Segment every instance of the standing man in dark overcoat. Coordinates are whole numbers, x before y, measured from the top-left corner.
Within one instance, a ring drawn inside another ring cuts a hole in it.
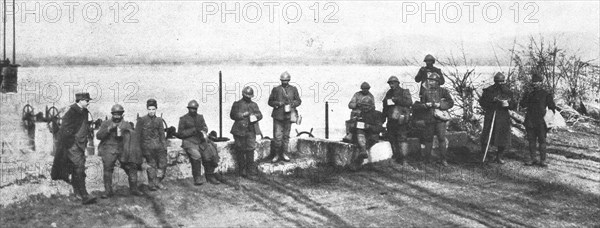
[[[498,72],[494,77],[495,84],[484,89],[481,98],[479,99],[479,103],[485,113],[484,122],[484,127],[481,136],[481,142],[482,156],[488,143],[488,139],[490,139],[489,145],[497,146],[497,152],[495,160],[496,163],[503,164],[502,155],[505,150],[511,146],[511,123],[509,111],[517,106],[513,99],[513,94],[505,83],[506,78],[502,73]],[[491,132],[491,140],[490,137],[490,130],[493,124],[493,132]],[[494,118],[495,122],[491,122]]]
[[[91,204],[96,203],[96,198],[88,194],[85,181],[86,177],[85,170],[85,163],[86,159],[85,150],[87,146],[90,126],[88,119],[89,112],[87,108],[91,99],[89,93],[77,93],[75,96],[75,104],[70,106],[62,118],[62,124],[58,132],[57,148],[51,171],[51,178],[54,180],[64,180],[72,185],[75,195],[81,197],[83,204]]]

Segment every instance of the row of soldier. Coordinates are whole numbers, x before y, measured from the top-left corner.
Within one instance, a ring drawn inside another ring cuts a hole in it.
[[[387,81],[390,87],[383,100],[383,112],[375,111],[374,97],[369,92],[370,86],[366,82],[361,85],[361,91],[356,93],[350,101],[351,120],[347,122],[348,134],[344,140],[358,143],[360,150],[354,164],[360,164],[368,155],[368,147],[377,142],[380,133],[387,130],[387,137],[391,144],[394,160],[403,165],[407,165],[409,121],[420,130],[420,141],[424,148],[422,152],[423,160],[430,161],[434,136],[438,137],[441,164],[447,166],[447,145],[446,134],[447,122],[450,118],[448,111],[455,104],[449,91],[441,86],[445,82],[441,70],[433,66],[435,59],[430,54],[425,57],[426,66],[421,68],[414,80],[421,83],[418,101],[412,102],[410,91],[401,87],[397,77],[391,76]],[[137,173],[145,159],[147,163],[148,187],[151,191],[166,188],[160,183],[165,176],[167,159],[167,146],[162,118],[156,116],[157,100],[149,99],[146,104],[148,114],[138,119],[135,127],[123,119],[124,107],[117,104],[111,108],[112,120],[103,122],[96,135],[100,142],[98,149],[103,162],[105,192],[101,198],[113,197],[112,175],[117,160],[127,174],[131,195],[142,195],[137,183]],[[88,138],[87,107],[91,99],[88,93],[77,93],[75,102],[63,116],[63,121],[58,133],[58,143],[51,174],[53,180],[64,180],[72,184],[75,193],[82,198],[84,204],[96,203],[96,198],[88,194],[85,184],[85,150]],[[198,113],[199,103],[193,99],[187,104],[188,113],[180,118],[176,136],[182,140],[182,147],[188,156],[191,164],[194,185],[202,185],[207,180],[214,185],[225,180],[215,171],[219,164],[219,157],[213,135],[208,135],[208,128],[202,115]],[[230,133],[234,136],[234,145],[239,175],[251,179],[256,178],[257,172],[254,156],[256,145],[256,136],[261,134],[259,124],[263,116],[257,104],[251,100],[255,93],[250,86],[242,90],[243,98],[232,105],[230,117],[234,122]],[[297,88],[289,84],[291,76],[285,71],[280,77],[281,85],[273,88],[267,104],[273,108],[272,113],[274,134],[269,161],[290,161],[287,154],[291,125],[297,117],[296,108],[302,104]],[[495,161],[502,163],[501,154],[510,143],[510,121],[508,111],[515,103],[509,90],[504,84],[505,79],[501,73],[494,77],[496,84],[484,90],[480,103],[485,112],[485,125],[482,137],[482,145],[486,144],[492,120],[495,122],[491,138],[492,145],[499,146]],[[521,102],[528,107],[525,124],[530,145],[532,160],[526,163],[545,165],[545,128],[543,118],[546,106],[555,111],[551,96],[539,87],[541,77],[534,75],[536,89]],[[534,159],[535,141],[540,142],[541,162],[537,163]],[[205,176],[201,174],[204,166]]]
[[[123,119],[125,110],[122,105],[116,104],[111,107],[111,119],[103,122],[95,136],[100,142],[98,150],[103,163],[103,177],[105,190],[100,198],[111,198],[114,194],[112,180],[114,169],[118,162],[127,175],[131,194],[139,196],[144,195],[138,188],[138,171],[142,169],[143,159],[147,162],[148,190],[153,191],[166,188],[161,183],[165,176],[167,164],[167,145],[163,120],[155,115],[159,103],[154,99],[149,99],[146,103],[148,114],[138,119],[134,128],[131,123]],[[51,172],[52,180],[63,180],[71,184],[75,194],[81,198],[83,204],[92,204],[98,200],[87,192],[85,181],[85,151],[88,141],[89,124],[87,123],[89,103],[91,99],[89,93],[76,93],[75,104],[71,105],[62,117],[62,123],[59,129],[55,156]],[[225,181],[215,170],[218,166],[220,160],[214,140],[216,136],[208,134],[208,128],[203,116],[198,113],[199,104],[195,99],[187,104],[188,113],[180,118],[176,136],[182,140],[182,147],[188,156],[191,164],[194,185],[201,185],[207,181],[215,185]],[[230,117],[234,122],[230,133],[234,136],[234,145],[239,175],[251,179],[256,178],[257,173],[254,157],[256,146],[256,136],[261,134],[258,123],[263,117],[256,103],[252,101],[255,91],[250,87],[245,87],[242,92],[243,98],[232,105]],[[269,159],[274,162],[291,160],[287,154],[291,125],[297,114],[296,108],[302,104],[297,88],[289,84],[291,77],[289,73],[285,72],[280,77],[281,85],[273,88],[268,103],[273,109],[272,113],[274,134],[272,153]],[[205,175],[201,175],[203,168]]]
[[[427,66],[420,68],[414,80],[421,83],[418,101],[412,102],[410,91],[400,87],[400,83],[397,77],[391,76],[387,82],[390,87],[383,100],[383,112],[376,111],[374,97],[369,91],[370,86],[366,81],[361,84],[361,91],[355,93],[348,106],[352,110],[350,120],[346,121],[346,135],[343,141],[356,143],[361,149],[350,168],[356,169],[368,156],[368,148],[378,142],[380,133],[387,130],[387,138],[391,145],[394,160],[399,164],[407,165],[408,144],[407,137],[409,127],[417,130],[420,143],[422,148],[419,154],[426,163],[431,160],[434,135],[438,138],[440,162],[443,166],[447,166],[447,152],[448,142],[446,138],[447,122],[451,119],[448,111],[454,104],[452,97],[447,89],[440,87],[445,82],[440,69],[433,66],[436,58],[428,54],[424,60]],[[492,160],[497,163],[503,164],[502,154],[511,146],[511,124],[509,110],[514,109],[517,103],[510,89],[506,84],[506,77],[501,73],[497,73],[494,77],[494,85],[485,88],[479,100],[480,105],[484,112],[484,126],[481,136],[481,153],[485,158],[489,145],[497,146],[496,155]],[[555,113],[557,108],[550,93],[543,89],[542,83],[543,77],[536,73],[532,73],[532,90],[524,94],[520,103],[527,111],[524,123],[526,130],[526,136],[529,143],[529,155],[525,162],[527,166],[538,165],[542,167],[547,167],[546,158],[546,136],[548,129],[544,119],[547,109]],[[537,160],[536,150],[540,152],[540,159]],[[386,122],[386,128],[381,127]]]

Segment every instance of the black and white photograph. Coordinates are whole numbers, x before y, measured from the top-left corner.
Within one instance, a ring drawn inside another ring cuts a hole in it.
[[[516,0],[462,1],[436,0],[311,0],[263,1],[243,0],[0,0],[0,227],[600,227],[600,0],[563,0],[541,1]]]

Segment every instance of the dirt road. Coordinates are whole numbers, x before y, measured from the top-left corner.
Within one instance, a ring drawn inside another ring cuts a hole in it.
[[[234,176],[226,176],[232,184],[193,186],[190,179],[170,181],[166,184],[170,189],[148,193],[146,197],[130,197],[125,188],[120,188],[116,197],[108,200],[100,200],[97,205],[83,206],[72,196],[32,196],[26,201],[0,209],[3,227],[22,226],[128,226],[207,227],[224,226],[228,227],[247,226],[334,226],[345,227],[420,226],[437,227],[441,226],[496,227],[575,227],[600,225],[600,163],[585,159],[570,159],[558,153],[559,147],[551,147],[550,168],[526,167],[519,161],[522,152],[518,149],[508,155],[511,159],[504,165],[480,165],[474,157],[456,157],[449,167],[411,162],[410,168],[384,162],[365,167],[359,173],[325,167],[314,170],[301,170],[290,176],[266,176],[257,181],[239,180]]]

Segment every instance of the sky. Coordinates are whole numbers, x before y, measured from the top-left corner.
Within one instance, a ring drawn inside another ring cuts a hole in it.
[[[479,42],[492,42],[522,36],[561,33],[583,35],[588,42],[579,42],[583,50],[594,53],[600,52],[600,1],[454,1],[288,1],[284,2],[234,1],[185,1],[181,0],[153,1],[75,1],[27,0],[17,2],[16,22],[17,54],[27,56],[80,56],[122,58],[173,57],[191,57],[230,56],[249,59],[258,57],[312,55],[318,55],[321,51],[347,49],[397,37],[401,39],[412,39],[410,46],[398,48],[418,49],[424,53],[439,52],[433,42],[461,42],[467,45]],[[12,9],[9,3],[7,15],[7,56],[12,54]]]

